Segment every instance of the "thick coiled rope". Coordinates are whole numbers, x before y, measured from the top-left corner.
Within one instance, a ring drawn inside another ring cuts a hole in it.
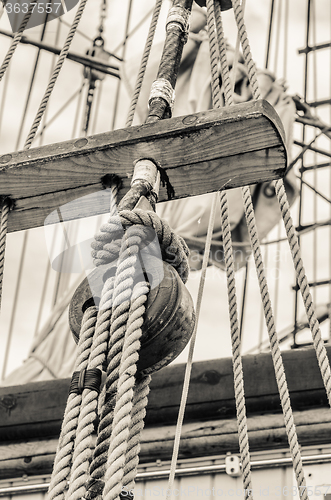
[[[237,298],[236,292],[235,275],[232,244],[227,193],[223,190],[220,195],[220,207],[223,238],[223,245],[227,278],[227,286],[233,361],[234,383],[238,427],[239,443],[243,473],[243,487],[245,494],[245,498],[253,498],[252,491],[253,493],[251,475],[249,446],[244,387],[244,380],[240,347]],[[231,105],[233,103],[226,52],[225,40],[222,23],[220,5],[212,0],[207,0],[207,18],[209,38],[212,81],[212,94],[214,107],[221,107],[221,94],[219,84],[218,61],[220,59],[222,80],[224,89],[225,105]],[[216,18],[218,45],[215,36],[215,21],[214,14]]]
[[[118,217],[113,217],[105,224],[101,226],[100,231],[95,237],[95,241],[91,243],[93,249],[92,254],[95,265],[104,265],[116,259],[118,255],[118,244],[113,242],[114,234],[120,231],[120,227],[127,228],[131,226],[137,225],[152,229],[155,233],[158,239],[162,253],[163,260],[171,264],[176,270],[185,284],[188,277],[189,269],[187,257],[188,257],[189,251],[184,239],[175,233],[166,221],[161,220],[154,212],[146,212],[140,209],[135,209],[131,211],[125,210],[120,212]]]
[[[1,310],[2,295],[2,291],[4,271],[5,255],[6,242],[6,238],[8,226],[8,218],[10,207],[10,201],[6,198],[2,203],[1,209],[0,232],[0,308]]]
[[[47,106],[50,97],[53,91],[56,82],[62,68],[65,60],[70,49],[71,43],[76,32],[83,13],[88,0],[81,0],[74,19],[60,54],[45,92],[27,138],[23,149],[28,149],[31,145],[37,132],[39,126]]]
[[[68,399],[64,416],[54,465],[48,493],[48,500],[64,500],[68,480],[71,470],[72,458],[80,408],[82,400],[82,394],[70,393]],[[85,310],[79,340],[75,371],[79,371],[87,369],[88,359],[94,333],[97,316],[97,310],[93,306]]]
[[[2,296],[2,292],[4,269],[5,253],[6,241],[8,226],[8,217],[11,205],[11,202],[9,198],[5,198],[1,203],[0,234],[0,310],[1,308]],[[24,17],[19,29],[15,35],[0,68],[0,81],[1,81],[7,70],[11,61],[15,51],[23,35],[23,33],[30,18],[35,4],[31,3],[29,7],[28,11]]]
[[[312,334],[313,341],[316,352],[319,365],[325,388],[327,393],[329,404],[331,407],[331,380],[330,365],[326,349],[322,337],[318,319],[317,319],[312,298],[309,287],[308,282],[303,263],[297,234],[291,217],[289,205],[283,181],[280,180],[275,182],[275,189],[284,222],[285,228],[291,251],[297,278],[297,282],[300,288],[309,324]]]

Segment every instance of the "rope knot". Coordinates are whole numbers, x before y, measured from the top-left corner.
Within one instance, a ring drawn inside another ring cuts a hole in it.
[[[108,264],[114,261],[118,258],[122,242],[131,252],[133,243],[137,243],[144,264],[147,264],[147,258],[151,261],[156,258],[160,258],[174,267],[179,274],[184,283],[187,281],[189,270],[188,260],[189,250],[183,238],[179,236],[174,232],[166,221],[160,219],[158,215],[152,212],[146,212],[140,209],[124,210],[119,212],[118,216],[111,217],[108,222],[101,226],[100,230],[95,237],[92,243],[92,256],[96,266]]]

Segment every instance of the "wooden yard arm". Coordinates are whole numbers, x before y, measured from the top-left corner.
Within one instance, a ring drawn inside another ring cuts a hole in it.
[[[76,205],[71,203],[67,211],[61,209],[64,221],[109,212],[109,202],[106,197],[97,196],[107,183],[110,175],[115,175],[121,183],[119,199],[129,190],[135,160],[146,158],[154,160],[167,176],[175,199],[276,179],[285,175],[287,161],[283,126],[277,114],[269,103],[262,100],[242,104],[219,110],[212,110],[181,117],[163,120],[157,123],[137,126],[9,154],[0,156],[0,197],[9,197],[15,205],[10,214],[8,227],[10,232],[43,225],[46,217],[55,210],[76,199]],[[166,185],[160,188],[159,201],[169,200],[169,196]],[[81,198],[94,192],[96,197]]]

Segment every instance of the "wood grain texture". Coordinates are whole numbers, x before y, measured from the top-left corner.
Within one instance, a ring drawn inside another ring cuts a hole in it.
[[[100,196],[104,175],[115,174],[122,184],[119,195],[120,200],[128,190],[133,171],[133,164],[137,159],[147,158],[155,160],[167,174],[174,193],[174,198],[182,198],[279,178],[285,174],[287,161],[283,127],[276,112],[266,101],[255,101],[220,110],[213,110],[120,130],[0,156],[0,196],[9,196],[14,202],[15,208],[10,214],[8,231],[13,231],[40,226],[51,212],[76,199],[76,204],[61,208],[63,219],[69,220],[107,212],[109,208],[107,196]],[[159,201],[168,201],[167,188],[161,185]],[[77,200],[91,194],[95,196]]]
[[[37,382],[19,386],[0,388],[0,441],[8,441],[45,437],[57,437],[59,433],[69,389],[70,379]],[[185,415],[185,422],[200,422],[210,420],[222,420],[232,418],[236,416],[233,385],[232,361],[229,357],[223,359],[194,363]],[[283,352],[283,358],[293,410],[304,411],[315,408],[326,408],[328,404],[314,349],[310,348]],[[280,400],[277,388],[271,354],[243,356],[247,412],[248,416],[266,415],[281,412]],[[171,425],[176,423],[184,376],[185,365],[180,364],[167,367],[153,374],[147,410],[146,421],[147,426]],[[327,346],[329,358],[331,357],[331,347]]]
[[[203,422],[195,422],[184,424],[182,431],[179,455],[180,459],[222,455],[228,452],[235,453],[239,451],[236,419],[227,419],[225,420],[214,420]],[[19,477],[25,474],[30,475],[47,474],[51,473],[56,451],[57,439],[44,439],[2,444],[0,444],[0,479]],[[288,448],[287,436],[284,425],[283,416],[278,413],[265,416],[253,416],[248,418],[248,425],[250,450],[255,451]],[[293,413],[300,444],[304,446],[322,445],[330,442],[331,420],[331,413],[329,409],[320,409]],[[148,426],[143,430],[141,443],[140,464],[149,463],[159,460],[167,461],[171,459],[173,445],[175,433],[175,425],[167,426]]]

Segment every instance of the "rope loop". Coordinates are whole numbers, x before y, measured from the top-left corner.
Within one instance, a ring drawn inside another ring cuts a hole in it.
[[[96,266],[107,264],[117,259],[121,244],[118,236],[123,235],[123,231],[127,232],[126,238],[134,237],[134,233],[141,237],[140,249],[144,248],[151,251],[157,257],[157,251],[155,237],[156,235],[161,251],[162,259],[173,266],[176,270],[184,283],[187,281],[189,270],[188,260],[189,250],[183,238],[175,233],[166,221],[161,220],[157,214],[139,209],[135,209],[131,211],[127,210],[120,211],[118,216],[110,218],[108,222],[101,226],[100,231],[96,236],[92,244],[92,256]],[[120,226],[123,230],[120,232]]]

